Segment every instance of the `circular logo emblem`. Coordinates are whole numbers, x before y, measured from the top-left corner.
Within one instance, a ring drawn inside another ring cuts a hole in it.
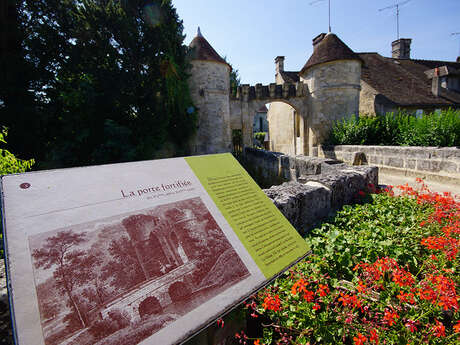
[[[20,186],[21,189],[26,189],[30,187],[31,185],[28,183],[24,183],[20,184]]]

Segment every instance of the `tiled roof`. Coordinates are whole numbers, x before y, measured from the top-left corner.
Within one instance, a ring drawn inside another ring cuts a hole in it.
[[[197,36],[193,39],[189,45],[190,50],[189,55],[192,60],[202,60],[218,62],[223,63],[228,65],[228,63],[221,57],[219,55],[209,43],[201,34],[199,30]]]
[[[404,59],[396,59],[384,57],[376,53],[357,53],[364,62],[362,68],[361,79],[390,101],[401,106],[435,106],[458,105],[460,93],[441,89],[440,97],[434,96],[431,90],[432,80],[428,78],[425,72],[436,67],[446,66],[456,69],[460,69],[460,63],[452,62],[426,60]]]
[[[284,81],[288,83],[294,83],[299,81],[299,72],[289,71],[280,71],[280,73]]]
[[[338,60],[360,60],[359,56],[355,53],[342,41],[334,34],[328,33],[317,45],[316,43],[313,53],[309,59],[300,72],[301,74],[305,72],[306,69],[315,65],[327,62]]]

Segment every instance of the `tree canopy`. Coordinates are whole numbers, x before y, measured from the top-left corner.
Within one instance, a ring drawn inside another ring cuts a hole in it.
[[[12,67],[0,91],[0,116],[10,131],[10,144],[22,158],[35,157],[40,168],[86,165],[155,158],[165,154],[186,154],[188,139],[195,129],[196,117],[187,85],[188,69],[182,24],[170,0],[19,0],[6,12],[10,24],[14,24],[15,30],[9,32],[8,54],[2,51],[1,67]],[[12,84],[16,92],[6,92]]]

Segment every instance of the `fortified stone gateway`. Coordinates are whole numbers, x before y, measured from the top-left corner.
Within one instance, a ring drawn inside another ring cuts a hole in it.
[[[253,87],[247,84],[239,87],[235,97],[230,93],[229,84],[230,66],[216,52],[198,30],[198,34],[190,43],[192,72],[189,80],[192,98],[199,111],[198,132],[191,144],[192,154],[204,154],[231,151],[231,134],[234,129],[242,132],[243,146],[252,147],[253,118],[262,105],[271,103],[267,116],[269,123],[269,150],[290,155],[321,156],[320,149],[334,122],[358,113],[367,114],[372,116],[402,109],[415,115],[451,108],[460,109],[460,56],[455,63],[450,61],[420,60],[410,58],[410,39],[402,38],[392,42],[392,57],[388,58],[372,52],[355,53],[333,33],[322,33],[313,39],[313,53],[300,71],[284,71],[284,55],[275,58],[276,71],[275,82],[268,85],[257,84]]]
[[[280,102],[288,105],[294,109],[293,118],[288,118],[283,108],[283,104],[277,103],[272,104],[269,113],[282,112],[278,120],[270,119],[270,150],[284,152],[288,154],[318,155],[318,147],[323,141],[334,121],[358,113],[361,69],[362,60],[333,33],[319,35],[314,42],[314,52],[299,74],[299,80],[290,82],[282,79],[284,57],[276,57],[277,74],[276,82],[268,85],[257,84],[253,87],[247,84],[239,87],[235,97],[230,95],[229,76],[231,68],[211,46],[198,29],[197,36],[190,42],[192,67],[190,85],[192,98],[199,111],[199,119],[197,133],[191,144],[193,154],[205,154],[231,151],[231,134],[233,130],[241,130],[244,146],[252,146],[252,134],[253,118],[259,108],[267,103]]]
[[[172,226],[168,220],[142,214],[134,215],[124,219],[122,223],[132,242],[139,263],[146,280],[122,295],[118,296],[89,312],[91,320],[108,318],[111,311],[122,310],[128,313],[131,320],[138,320],[147,315],[159,313],[169,304],[187,299],[198,287],[193,281],[192,276],[197,263],[193,258],[193,250],[186,239],[179,237],[185,232],[178,229],[191,227],[197,231],[205,231],[196,225],[196,218],[189,209],[182,210],[176,209],[177,215]],[[162,274],[158,276],[158,269]]]

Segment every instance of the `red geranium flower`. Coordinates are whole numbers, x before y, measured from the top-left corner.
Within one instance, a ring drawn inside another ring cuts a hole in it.
[[[280,300],[278,295],[273,296],[273,297],[269,294],[267,294],[262,305],[263,308],[267,310],[279,311],[280,307]]]
[[[319,284],[319,289],[318,287],[317,294],[318,292],[319,296],[324,297],[328,295],[329,291],[329,290],[328,286],[323,284]]]
[[[314,299],[314,292],[310,291],[311,290],[306,290],[304,293],[304,294],[303,298],[308,302],[312,302]]]
[[[366,341],[367,343],[367,338],[363,335],[360,333],[358,333],[357,337],[353,337],[354,343],[356,345],[364,345]]]
[[[369,342],[373,342],[377,345],[378,345],[379,341],[378,335],[376,330],[374,329],[373,328],[370,332]]]
[[[460,333],[460,319],[453,327],[455,333]]]
[[[396,321],[399,317],[399,315],[391,310],[387,309],[386,309],[384,314],[383,321],[390,326],[391,326],[396,323]]]
[[[435,320],[436,323],[437,324],[432,327],[432,332],[433,336],[438,337],[444,337],[445,335],[445,327],[442,323],[437,320]]]

